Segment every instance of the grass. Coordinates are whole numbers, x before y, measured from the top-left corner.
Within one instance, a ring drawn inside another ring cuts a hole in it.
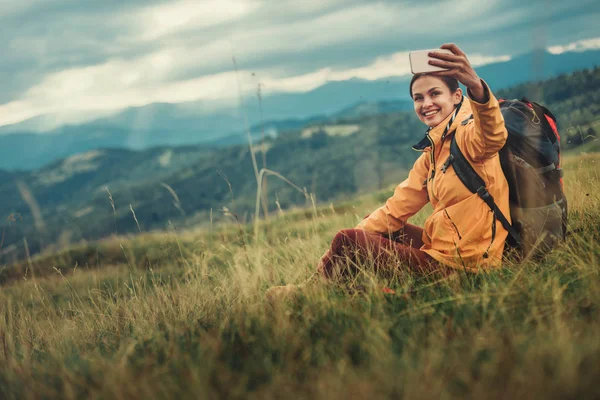
[[[572,234],[567,242],[541,262],[508,263],[500,270],[476,276],[461,275],[456,281],[420,278],[402,271],[386,279],[365,273],[358,278],[364,290],[318,283],[307,288],[297,299],[272,309],[264,299],[264,290],[273,285],[302,282],[314,271],[315,263],[337,230],[353,225],[391,192],[368,194],[343,204],[287,212],[260,226],[262,234],[255,242],[252,227],[223,226],[210,230],[111,238],[98,243],[83,245],[58,254],[42,255],[10,271],[3,270],[0,292],[0,397],[4,399],[51,398],[369,398],[380,397],[405,398],[551,398],[600,397],[600,358],[600,154],[580,154],[564,158]],[[423,224],[427,209],[413,218],[414,223]],[[383,294],[381,286],[394,288],[397,294]]]

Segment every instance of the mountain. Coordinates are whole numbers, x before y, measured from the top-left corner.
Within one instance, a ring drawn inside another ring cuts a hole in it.
[[[0,167],[6,169],[21,169],[26,170],[35,169],[59,159],[98,148],[130,148],[131,138],[135,136],[121,128],[113,126],[105,126],[89,123],[84,128],[76,126],[67,126],[52,134],[18,133],[4,135],[0,136]]]
[[[390,101],[367,102],[361,102],[351,106],[336,113],[336,117],[341,120],[362,117],[392,113],[402,111],[408,111],[413,109],[413,102],[409,100],[388,100]]]
[[[161,183],[177,171],[181,171],[195,164],[205,165],[212,155],[209,150],[195,146],[175,148],[155,148],[143,151],[135,151],[123,149],[101,149],[77,154],[52,163],[36,171],[0,171],[0,214],[2,218],[3,241],[0,247],[0,255],[10,258],[21,251],[23,238],[29,240],[29,249],[34,253],[47,244],[56,243],[60,238],[88,239],[98,234],[105,235],[108,229],[115,229],[115,220],[109,221],[113,206],[119,207],[119,211],[128,209],[127,204],[135,203],[129,194],[132,187],[141,186],[149,189],[146,201],[152,202],[162,189],[173,200],[167,187]]]
[[[190,102],[181,104],[171,104],[159,103],[130,108],[111,116],[100,118],[95,121],[58,128],[42,135],[30,128],[40,125],[41,117],[18,124],[0,128],[0,169],[36,169],[54,160],[77,153],[99,148],[110,148],[145,149],[157,146],[175,146],[191,144],[202,144],[210,146],[220,146],[244,143],[246,138],[244,117],[237,108],[215,112],[204,102]],[[290,93],[265,96],[260,105],[255,97],[246,98],[246,112],[254,139],[259,139],[264,131],[269,136],[276,136],[279,132],[299,128],[317,121],[337,121],[341,119],[412,109],[408,95],[409,76],[371,81],[356,79],[328,83],[307,93]],[[549,78],[599,64],[600,49],[581,52],[567,52],[556,55],[541,50],[517,56],[508,61],[477,67],[478,74],[484,78],[495,91],[529,81]]]
[[[560,54],[552,54],[543,50],[539,50],[533,52],[520,55],[506,62],[490,64],[476,68],[478,75],[485,79],[493,90],[503,89],[527,82],[531,82],[550,79],[559,75],[584,69],[593,68],[600,65],[600,50],[592,50],[580,52],[567,52]]]
[[[55,244],[93,240],[113,234],[197,226],[225,220],[223,206],[236,214],[242,222],[252,219],[256,197],[256,182],[251,154],[247,145],[212,148],[204,146],[160,147],[139,151],[120,149],[100,149],[74,155],[51,163],[35,171],[0,171],[0,218],[4,239],[0,248],[0,262],[8,263],[11,259],[22,257],[27,250],[32,254]],[[401,111],[329,121],[314,120],[306,130],[293,130],[266,140],[266,166],[315,196],[318,201],[335,201],[357,193],[383,188],[402,179],[418,155],[410,146],[424,136],[425,128],[412,111]],[[594,144],[600,119],[600,67],[557,77],[548,81],[524,84],[495,92],[499,96],[510,98],[526,96],[547,105],[557,117],[563,146]],[[268,195],[271,210],[306,204],[305,195],[276,177],[268,177]],[[350,114],[360,114],[366,105],[360,104],[343,112]],[[387,110],[403,106],[391,101],[379,110]],[[258,168],[263,166],[263,154],[257,153]],[[294,125],[298,121],[290,120],[287,124]]]

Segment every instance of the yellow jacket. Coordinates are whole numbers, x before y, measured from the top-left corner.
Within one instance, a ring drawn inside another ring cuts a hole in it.
[[[500,266],[505,241],[508,233],[498,220],[493,227],[493,213],[479,196],[470,192],[458,178],[451,166],[442,172],[442,166],[449,156],[452,135],[456,135],[457,144],[480,177],[485,181],[487,189],[504,215],[510,220],[508,195],[509,189],[499,161],[498,152],[504,145],[508,136],[498,102],[484,82],[487,101],[484,105],[471,99],[463,99],[462,105],[445,138],[441,137],[452,115],[430,130],[424,140],[413,148],[424,152],[416,161],[407,179],[397,186],[392,197],[387,200],[385,205],[379,208],[358,224],[357,228],[381,234],[386,234],[400,230],[409,218],[419,211],[426,203],[431,202],[434,208],[432,215],[428,217],[424,225],[422,250],[441,263],[454,268],[475,272],[483,268]],[[492,234],[495,227],[495,237],[492,242]]]

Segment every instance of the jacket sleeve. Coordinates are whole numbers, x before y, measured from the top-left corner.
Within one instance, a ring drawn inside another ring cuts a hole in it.
[[[380,234],[386,234],[398,231],[405,225],[408,219],[419,211],[422,207],[428,203],[428,199],[426,181],[429,169],[429,153],[423,153],[416,161],[411,170],[407,179],[397,186],[392,197],[389,198],[383,206],[377,209],[359,223],[356,228]]]
[[[480,161],[494,156],[504,145],[507,139],[508,135],[498,101],[491,92],[487,84],[482,79],[485,95],[486,103],[478,103],[471,98],[471,93],[468,92],[470,102],[473,114],[473,121],[468,124],[460,146],[468,155],[474,161]]]

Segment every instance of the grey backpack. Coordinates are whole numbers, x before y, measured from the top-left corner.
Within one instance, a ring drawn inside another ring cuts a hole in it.
[[[500,100],[500,106],[508,133],[508,140],[499,153],[502,168],[509,185],[509,196],[511,224],[496,205],[483,180],[477,174],[457,145],[454,136],[451,143],[450,155],[444,164],[443,169],[452,166],[460,180],[473,193],[477,193],[495,215],[492,231],[495,238],[495,223],[497,219],[509,233],[507,240],[508,247],[516,249],[521,256],[540,256],[548,253],[552,248],[565,239],[567,227],[567,201],[564,194],[562,181],[563,171],[560,165],[560,136],[556,127],[556,119],[550,111],[537,103],[523,100]]]

